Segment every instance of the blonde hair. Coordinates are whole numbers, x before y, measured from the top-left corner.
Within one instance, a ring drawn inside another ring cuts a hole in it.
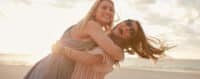
[[[112,3],[114,7],[113,1],[111,0],[96,0],[94,4],[92,6],[89,11],[86,15],[79,23],[80,27],[80,31],[84,29],[86,25],[89,20],[94,19],[93,13],[94,13],[100,4],[100,3],[104,1],[108,1]],[[112,21],[107,25],[103,27],[107,28],[107,27],[111,28],[113,24],[113,21]]]

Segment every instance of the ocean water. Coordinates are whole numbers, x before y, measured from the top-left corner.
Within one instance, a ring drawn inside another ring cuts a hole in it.
[[[11,65],[22,65],[29,66],[33,65],[38,61],[46,55],[31,54],[0,54],[0,64]]]
[[[157,60],[159,61],[155,64],[153,64],[150,60],[138,58],[133,58],[129,57],[120,63],[120,65],[122,68],[137,69],[150,70],[159,71],[176,72],[185,72],[200,73],[200,60],[182,59],[172,59],[172,58]],[[29,54],[11,54],[0,54],[0,64],[9,65],[18,65],[31,66],[33,65],[42,58],[46,56],[45,55]]]
[[[163,59],[158,60],[158,62],[154,64],[152,61],[146,59],[138,58],[129,58],[125,59],[122,63],[121,61],[121,66],[124,67],[132,69],[140,69],[151,70],[160,71],[175,72],[185,72],[200,73],[200,60],[194,59],[175,59],[171,58]]]

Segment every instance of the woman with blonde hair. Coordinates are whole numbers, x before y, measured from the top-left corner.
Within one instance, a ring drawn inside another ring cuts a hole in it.
[[[123,57],[122,49],[117,45],[107,36],[106,32],[109,32],[111,28],[113,21],[115,11],[114,8],[114,4],[112,0],[96,0],[96,1],[92,7],[89,12],[80,22],[76,24],[71,26],[68,30],[65,31],[62,37],[58,40],[54,46],[55,48],[59,43],[60,47],[69,47],[74,49],[75,50],[80,51],[84,51],[89,50],[94,47],[98,46],[105,50],[107,53],[113,60],[118,61],[122,60],[124,56]],[[58,53],[63,51],[57,50],[53,50],[51,54],[44,58],[34,65],[32,69],[27,74],[24,79],[70,79],[72,73],[74,69],[74,61],[68,58],[64,57],[64,53]],[[94,60],[86,62],[88,63],[92,63],[101,60],[101,56],[96,56],[95,55]]]

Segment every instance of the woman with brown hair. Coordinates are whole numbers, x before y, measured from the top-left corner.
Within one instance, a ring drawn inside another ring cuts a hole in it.
[[[133,54],[135,53],[142,58],[151,59],[155,61],[159,58],[155,55],[159,56],[164,54],[164,52],[168,47],[163,44],[162,42],[156,43],[157,42],[153,39],[147,38],[139,22],[135,20],[132,20],[128,19],[116,25],[117,26],[113,29],[109,35],[109,36],[114,42],[116,44],[121,48],[129,51],[125,51],[129,53],[129,54]],[[54,48],[54,50],[58,50],[62,51],[58,53],[63,53],[66,57],[76,61],[74,70],[72,74],[72,78],[70,79],[104,79],[105,75],[112,71],[114,63],[115,64],[120,62],[118,61],[117,61],[109,56],[105,50],[100,47],[95,47],[85,52],[81,51],[74,50],[73,48],[67,47],[62,47],[64,48],[57,46],[60,48]],[[156,47],[152,45],[154,45],[159,45]]]
[[[94,46],[98,46],[104,49],[110,57],[114,60],[119,61],[123,59],[123,56],[122,49],[113,42],[106,34],[106,32],[109,32],[113,23],[113,19],[115,11],[114,8],[114,4],[112,0],[96,0],[96,1],[86,16],[78,23],[74,25],[64,32],[63,36],[57,42],[60,46],[61,47],[69,47],[79,51],[85,51],[90,49],[94,47]],[[68,58],[65,58],[63,54],[58,52],[63,52],[61,51],[57,51],[53,50],[51,54],[44,58],[34,65],[32,69],[27,74],[24,79],[70,79],[72,73],[74,69],[74,61]],[[93,61],[99,60],[101,59],[98,55]]]

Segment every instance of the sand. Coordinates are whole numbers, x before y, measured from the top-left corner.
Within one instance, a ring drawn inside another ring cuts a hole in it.
[[[183,72],[172,72],[160,71],[144,70],[132,69],[124,68],[120,68],[122,69],[115,70],[106,77],[106,79],[200,79],[200,73]]]
[[[106,76],[106,79],[200,79],[200,73],[183,72],[175,72],[157,71],[147,70],[135,69],[123,68],[119,68],[121,69],[117,69],[112,72]],[[23,77],[28,71],[31,67],[32,66],[24,66],[8,65],[0,65],[0,79],[23,79]]]

